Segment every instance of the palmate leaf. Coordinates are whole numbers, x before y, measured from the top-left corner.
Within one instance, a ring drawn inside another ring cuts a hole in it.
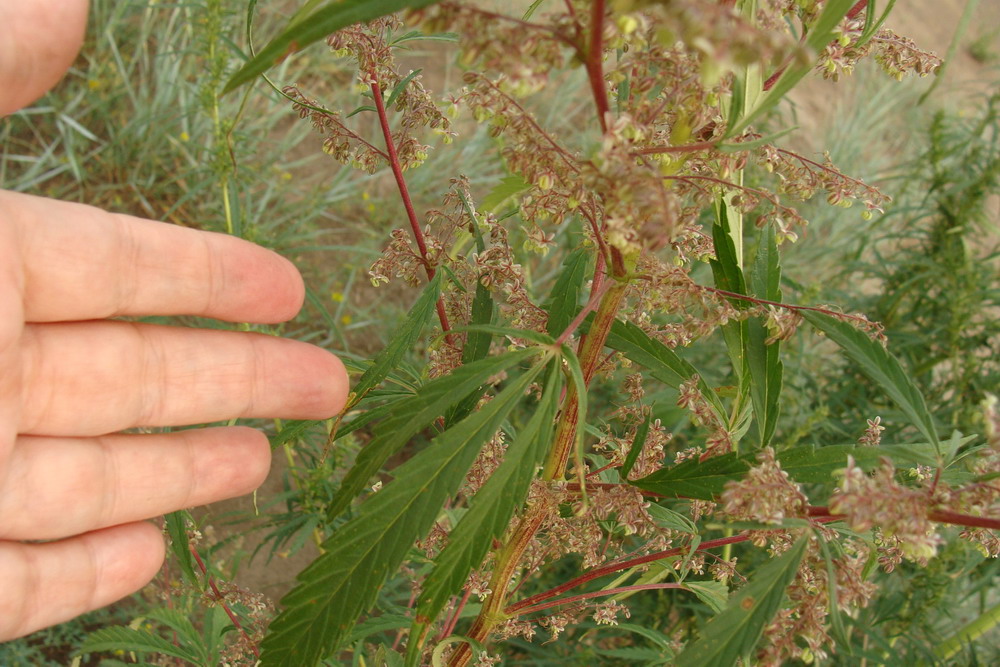
[[[737,455],[733,452],[700,462],[696,459],[689,459],[670,468],[663,469],[631,483],[640,489],[670,497],[680,497],[707,500],[717,500],[727,482],[742,479],[753,465],[757,465],[756,454]],[[878,463],[880,458],[889,454],[885,448],[874,448],[851,445],[834,445],[819,448],[799,447],[778,453],[776,458],[785,472],[796,482],[821,484],[830,482],[835,471],[845,467],[850,454],[858,465],[866,470],[872,470]]]
[[[329,0],[306,16],[296,14],[288,26],[236,72],[226,84],[223,93],[228,93],[264,73],[289,55],[341,29],[354,24],[368,21],[409,8],[417,9],[434,4],[435,0]]]
[[[940,445],[933,419],[919,390],[909,377],[896,358],[880,344],[846,322],[825,314],[813,311],[801,311],[804,319],[821,331],[850,357],[872,381],[878,384],[901,409],[911,422],[934,447],[940,458]]]
[[[538,348],[524,348],[462,366],[449,375],[438,378],[422,386],[414,396],[392,404],[384,409],[384,413],[391,416],[380,424],[374,437],[360,452],[353,467],[346,475],[328,508],[327,517],[331,521],[346,509],[391,455],[398,451],[417,433],[430,425],[452,407],[460,397],[464,397],[481,386],[490,378],[539,353]]]
[[[512,381],[497,396],[467,418],[436,437],[427,448],[394,470],[394,480],[364,502],[355,518],[345,524],[322,545],[323,553],[298,576],[298,585],[282,599],[284,609],[272,623],[262,646],[261,662],[263,666],[309,667],[335,651],[343,642],[360,616],[371,607],[381,586],[398,567],[416,539],[424,535],[433,523],[446,499],[456,492],[483,444],[494,435],[500,424],[523,398],[526,389],[544,367],[544,363],[538,363]]]
[[[702,628],[699,638],[686,646],[676,661],[677,667],[726,667],[736,664],[738,660],[749,655],[785,599],[785,590],[794,577],[805,551],[807,539],[802,537],[787,552],[765,564],[754,573],[749,583],[734,594],[723,612],[713,618]]]
[[[515,511],[522,503],[526,495],[537,464],[544,455],[550,441],[553,422],[562,387],[561,374],[557,364],[553,363],[550,367],[543,395],[531,418],[510,443],[501,464],[473,498],[469,509],[449,534],[447,544],[435,561],[434,568],[424,581],[417,605],[417,622],[423,624],[432,622],[452,594],[460,590],[470,571],[481,563],[493,541],[503,533]],[[418,637],[420,632],[411,632],[412,637]]]

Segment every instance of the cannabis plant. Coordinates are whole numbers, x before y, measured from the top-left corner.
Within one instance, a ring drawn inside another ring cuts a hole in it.
[[[810,71],[836,81],[869,55],[893,78],[934,73],[939,61],[883,26],[889,7],[872,0],[541,0],[517,9],[470,2],[415,0],[308,2],[230,81],[231,89],[262,74],[286,55],[324,38],[332,57],[354,62],[357,103],[340,109],[314,98],[307,83],[268,81],[319,134],[318,146],[336,162],[373,174],[388,168],[397,191],[400,224],[369,271],[373,286],[397,282],[414,288],[413,306],[381,352],[361,365],[347,409],[330,423],[282,423],[273,444],[291,448],[321,427],[327,445],[315,464],[334,480],[331,491],[307,504],[321,555],[299,575],[261,645],[260,664],[496,664],[504,658],[551,664],[567,644],[554,642],[547,660],[536,645],[572,636],[568,654],[589,665],[600,659],[683,665],[780,664],[857,653],[882,661],[891,647],[869,645],[869,629],[853,620],[879,593],[874,573],[912,563],[924,567],[955,537],[940,527],[950,523],[989,557],[998,555],[1000,444],[995,399],[986,402],[982,436],[953,433],[928,405],[876,322],[838,306],[797,303],[781,276],[781,254],[807,224],[795,205],[818,196],[840,208],[845,227],[882,213],[890,198],[875,186],[840,172],[827,156],[797,154],[768,125],[769,114]],[[892,405],[894,442],[882,442],[884,418],[869,411],[850,442],[821,446],[782,437],[783,348],[805,325],[829,339]],[[493,138],[480,160],[500,162],[507,175],[490,183],[438,172],[436,201],[408,186],[432,151],[453,151],[480,126]],[[461,88],[432,94],[422,72],[403,67],[408,49],[434,40],[452,44],[463,76]],[[586,101],[587,114],[551,117],[558,97]],[[364,442],[348,469],[337,467],[339,443]],[[752,167],[769,173],[761,186],[745,177]],[[627,624],[633,609],[644,609],[641,622]],[[649,613],[654,600],[669,613]]]

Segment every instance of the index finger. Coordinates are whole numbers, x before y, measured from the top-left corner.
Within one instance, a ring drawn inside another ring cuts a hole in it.
[[[293,318],[305,299],[302,278],[292,263],[271,251],[234,237],[108,212],[89,206],[9,192],[0,192],[0,239],[9,234],[7,248],[17,248],[26,322],[78,321],[128,315],[196,315],[231,321],[274,323]]]

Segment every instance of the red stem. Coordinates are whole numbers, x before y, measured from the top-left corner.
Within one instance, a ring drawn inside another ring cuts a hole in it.
[[[227,614],[234,626],[243,635],[255,656],[260,657],[259,649],[249,636],[241,624],[238,618],[232,611],[226,602],[225,598],[218,588],[213,577],[208,574],[207,569],[198,552],[194,546],[189,546],[189,550],[195,559],[201,571],[206,577],[209,585],[215,596]]]
[[[665,558],[688,552],[690,547],[685,546],[654,553],[624,561],[613,562],[585,573],[549,590],[524,599],[508,607],[504,612],[510,615],[518,613],[523,609],[544,601],[585,583],[619,571]],[[700,551],[749,540],[749,535],[738,535],[704,542],[696,551]]]
[[[607,133],[607,122],[606,117],[609,111],[609,103],[603,71],[603,46],[602,42],[605,8],[605,0],[593,0],[592,6],[590,27],[591,31],[589,47],[585,60],[586,68],[597,110],[602,133]]]
[[[429,280],[434,278],[436,271],[430,260],[423,232],[420,227],[412,202],[392,135],[384,103],[381,89],[376,74],[372,71],[372,79],[371,90],[375,104],[380,125],[385,142],[391,168],[404,206],[410,226]],[[436,306],[438,317],[449,343],[454,344],[453,336],[447,335],[451,328],[445,309],[443,298],[439,297]]]
[[[444,627],[439,635],[439,639],[443,639],[449,636],[453,633],[461,614],[471,595],[471,589],[466,589],[466,590],[461,600],[457,606],[452,617]]]
[[[866,325],[872,325],[873,322],[864,318],[837,312],[826,308],[805,306],[772,301],[749,296],[703,285],[697,285],[696,288],[730,298],[741,300],[763,305],[771,305],[793,311],[800,310],[805,310],[817,312],[831,316],[840,319],[850,319]]]
[[[593,290],[587,304],[586,305],[555,341],[555,345],[562,345],[567,340],[586,318],[589,314],[597,309],[604,294],[610,286],[610,283],[604,283],[598,290]]]
[[[522,615],[577,601],[627,592],[645,590],[668,589],[684,589],[683,583],[668,583],[643,584],[626,586],[610,589],[595,591],[548,602],[531,607],[518,610],[517,615]]]

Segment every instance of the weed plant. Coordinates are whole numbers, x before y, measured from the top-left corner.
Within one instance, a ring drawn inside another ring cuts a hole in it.
[[[243,63],[221,4],[178,6],[189,48],[212,64],[191,80],[190,117],[206,142],[191,167],[212,185],[181,199],[214,212],[219,228],[269,243],[325,273],[311,294],[313,320],[300,320],[291,333],[358,355],[352,396],[343,414],[326,422],[278,422],[272,442],[289,464],[284,494],[261,503],[265,527],[254,545],[279,568],[284,554],[314,543],[318,554],[272,614],[267,600],[225,582],[223,550],[205,542],[185,512],[167,517],[175,577],[158,584],[167,606],[153,606],[131,625],[91,633],[82,650],[189,664],[335,665],[646,664],[903,664],[995,659],[989,641],[973,644],[1000,621],[992,586],[1000,544],[996,478],[1000,473],[1000,420],[995,402],[996,258],[989,211],[997,186],[996,99],[970,120],[940,115],[928,126],[926,147],[898,181],[871,183],[834,165],[851,154],[806,155],[787,148],[776,112],[787,94],[810,70],[837,80],[868,54],[893,78],[933,72],[937,60],[884,28],[881,2],[536,1],[516,12],[472,3],[389,0],[328,3],[306,2],[279,34]],[[282,102],[310,125],[326,160],[292,174],[334,173],[327,199],[307,200],[258,167],[249,137],[285,126],[277,114],[250,112]],[[60,143],[38,160],[17,159],[16,182],[66,196],[78,182],[71,164],[41,181],[69,145],[54,118],[19,117],[37,137]],[[355,249],[346,278],[318,259],[318,211],[336,203],[371,219],[344,232]],[[823,228],[824,262],[789,248],[816,212],[815,200],[838,211]],[[266,72],[272,86],[245,99],[231,90]],[[328,60],[307,53],[273,63],[323,37],[334,52]],[[169,193],[147,200],[157,218],[177,213]],[[445,44],[458,58],[443,75],[429,66]],[[371,264],[360,261],[383,232],[390,240]],[[410,309],[395,321],[379,295]],[[361,322],[377,346],[346,335]],[[842,116],[867,118],[857,101]]]

